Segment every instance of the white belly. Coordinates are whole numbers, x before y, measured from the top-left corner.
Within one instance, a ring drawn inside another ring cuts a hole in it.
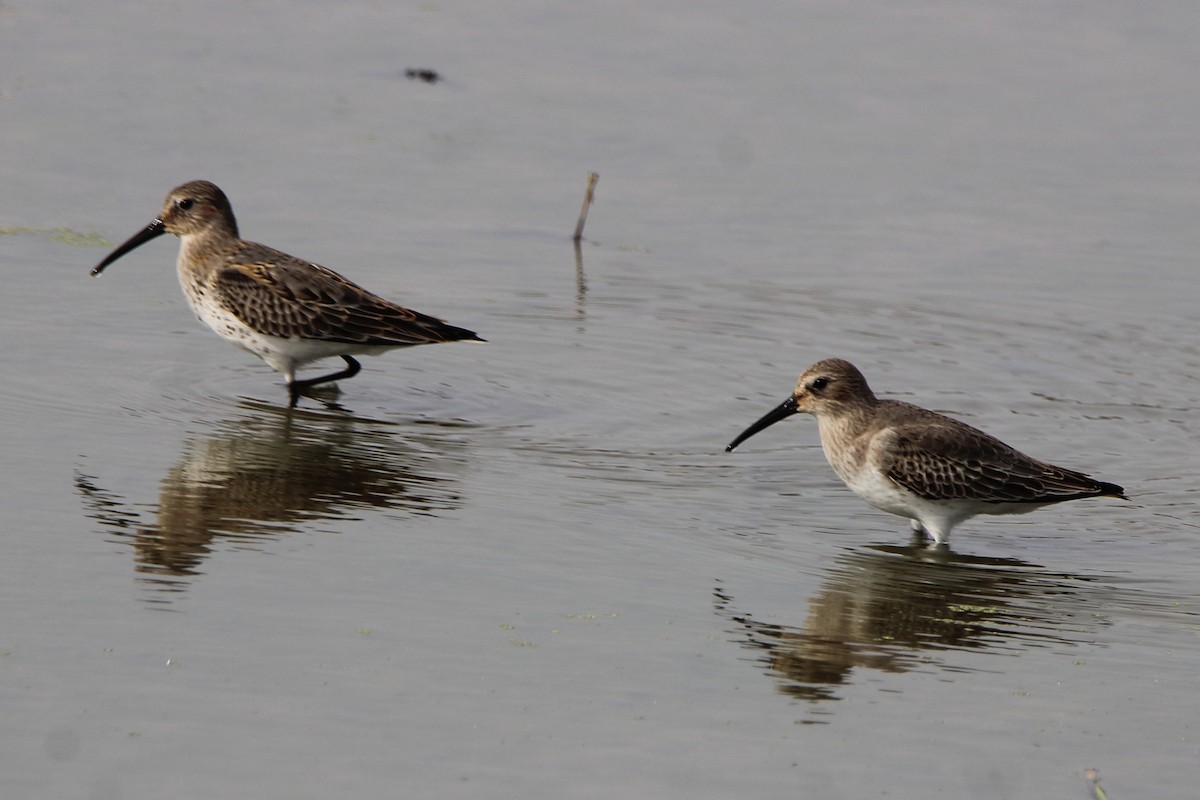
[[[863,468],[856,473],[847,475],[840,475],[851,490],[862,499],[874,507],[886,512],[911,518],[919,517],[918,509],[926,505],[932,505],[931,501],[925,501],[901,487],[876,470],[869,468]]]
[[[294,337],[286,338],[267,335],[254,330],[218,302],[213,292],[198,284],[190,275],[180,270],[180,282],[189,305],[198,318],[223,338],[263,359],[269,366],[285,375],[291,381],[297,367],[323,358],[345,355],[376,355],[392,348],[387,346],[365,345]]]

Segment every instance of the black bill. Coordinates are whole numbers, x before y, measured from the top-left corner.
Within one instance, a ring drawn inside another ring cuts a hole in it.
[[[90,275],[95,276],[100,274],[106,267],[137,247],[165,233],[166,231],[164,222],[160,219],[155,219],[152,223],[119,246],[90,271]]]
[[[732,452],[740,443],[766,428],[798,412],[796,400],[793,395],[750,426],[734,439],[726,448],[726,452]]]

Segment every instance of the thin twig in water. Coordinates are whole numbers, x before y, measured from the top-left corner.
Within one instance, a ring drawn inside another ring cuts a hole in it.
[[[589,209],[594,197],[594,190],[599,178],[598,173],[594,172],[589,172],[587,186],[581,211],[574,234],[573,240],[578,242],[582,239],[583,231]]]

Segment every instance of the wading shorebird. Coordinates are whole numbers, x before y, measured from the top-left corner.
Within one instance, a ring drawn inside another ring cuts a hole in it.
[[[90,271],[93,276],[135,248],[167,232],[181,238],[176,270],[184,293],[194,313],[218,334],[259,357],[287,378],[290,406],[295,406],[302,392],[314,386],[355,376],[362,367],[353,355],[376,355],[394,348],[461,340],[485,341],[471,331],[390,302],[362,288],[332,270],[263,245],[241,239],[231,205],[222,190],[209,181],[190,181],[170,191],[160,216],[112,252]],[[338,355],[347,363],[344,371],[297,381],[294,370],[306,363]]]
[[[914,530],[928,534],[938,544],[947,544],[951,530],[959,523],[978,514],[1017,514],[1064,501],[1104,495],[1127,499],[1121,486],[1092,479],[1085,474],[1033,459],[970,425],[906,402],[876,398],[859,369],[843,359],[826,359],[815,364],[802,373],[791,396],[736,437],[726,449],[728,453],[751,436],[794,413],[809,413],[817,418],[822,448],[834,471],[856,495],[878,509],[910,519]]]

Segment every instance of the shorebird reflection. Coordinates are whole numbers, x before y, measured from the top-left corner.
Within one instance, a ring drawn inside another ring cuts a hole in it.
[[[1049,573],[1021,560],[968,557],[949,551],[930,551],[919,539],[909,546],[877,546],[840,555],[820,592],[810,599],[806,617],[799,627],[763,622],[736,608],[729,588],[720,585],[714,590],[716,610],[736,626],[741,645],[760,654],[758,659],[787,695],[813,701],[839,699],[837,687],[854,682],[852,675],[861,670],[901,673],[919,668],[970,671],[959,663],[953,666],[936,654],[952,650],[1013,651],[1038,644],[1075,643],[1086,639],[1091,627],[1100,623],[1085,611],[1099,590],[1081,576]]]
[[[182,591],[220,540],[246,542],[293,532],[319,521],[345,518],[359,509],[377,509],[427,515],[457,507],[460,502],[454,474],[461,466],[453,437],[430,437],[431,450],[416,450],[381,426],[329,415],[299,415],[269,408],[265,413],[218,422],[212,435],[185,440],[179,460],[162,479],[152,524],[119,497],[99,487],[94,477],[78,474],[75,482],[90,506],[90,515],[133,546],[136,569],[143,579],[166,591]]]

